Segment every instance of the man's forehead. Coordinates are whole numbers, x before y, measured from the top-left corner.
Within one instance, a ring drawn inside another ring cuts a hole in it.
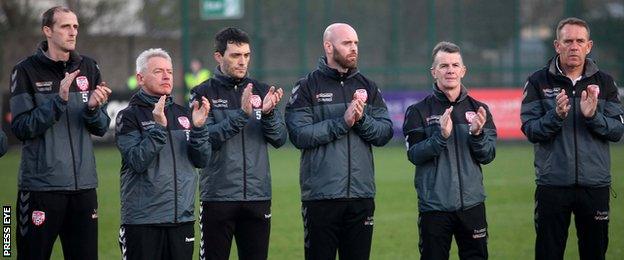
[[[158,56],[154,56],[154,57],[149,58],[147,63],[149,68],[154,69],[172,69],[172,63],[167,59],[163,57]]]
[[[69,12],[59,11],[54,13],[54,23],[59,25],[64,24],[78,24],[77,17],[73,12]]]
[[[572,37],[578,38],[579,36],[586,39],[588,38],[588,33],[587,28],[584,27],[579,25],[573,24],[566,24],[561,28],[559,37],[563,38],[567,38]]]
[[[248,43],[238,43],[234,42],[232,43],[228,42],[226,48],[226,52],[233,53],[245,53],[250,52],[250,47]]]
[[[347,24],[331,24],[326,30],[326,34],[327,40],[334,42],[341,42],[346,40],[349,41],[357,41],[358,37],[356,32],[352,27]]]
[[[441,51],[437,53],[435,59],[437,62],[438,63],[453,63],[457,62],[462,63],[462,58],[460,53],[458,52],[452,53]]]

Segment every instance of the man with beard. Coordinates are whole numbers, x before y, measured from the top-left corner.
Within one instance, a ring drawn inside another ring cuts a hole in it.
[[[90,135],[104,136],[111,120],[106,113],[105,106],[111,91],[101,79],[99,68],[94,60],[78,54],[75,49],[79,25],[76,14],[68,8],[58,6],[48,9],[42,16],[42,31],[46,39],[40,43],[36,53],[17,64],[11,74],[11,94],[10,105],[13,118],[11,125],[13,133],[23,142],[18,184],[18,212],[17,237],[18,259],[49,259],[56,239],[59,235],[65,259],[97,259],[97,198],[96,194],[97,180],[94,154]]]
[[[214,57],[218,64],[213,77],[192,90],[192,99],[206,98],[213,104],[207,122],[208,130],[213,149],[213,155],[206,168],[202,170],[200,184],[201,197],[200,220],[201,238],[200,259],[229,259],[232,237],[236,239],[239,259],[267,259],[269,242],[271,213],[271,182],[268,152],[268,144],[278,149],[286,142],[287,136],[286,126],[276,107],[283,95],[283,90],[267,85],[249,77],[247,71],[251,56],[250,41],[247,33],[237,28],[225,28],[216,34]]]
[[[580,259],[605,259],[608,242],[609,200],[611,180],[609,142],[618,142],[624,133],[623,111],[618,95],[618,90],[612,77],[598,68],[595,62],[587,57],[593,46],[588,25],[585,21],[577,18],[566,18],[558,23],[554,45],[557,55],[549,61],[547,65],[529,77],[524,88],[524,97],[521,108],[522,130],[530,142],[534,143],[536,183],[534,216],[536,233],[535,259],[563,259],[571,217],[573,213],[577,234]]]
[[[318,68],[296,83],[286,110],[286,120],[291,142],[302,151],[300,167],[300,180],[304,230],[305,259],[335,259],[337,250],[341,259],[368,259],[372,240],[375,190],[372,146],[384,146],[392,137],[392,124],[385,104],[375,83],[362,75],[357,69],[358,39],[356,31],[348,24],[336,23],[327,27],[323,35],[323,44],[325,56],[320,58]]]

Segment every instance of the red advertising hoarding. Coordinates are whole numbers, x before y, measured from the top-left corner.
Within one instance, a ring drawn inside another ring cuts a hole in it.
[[[470,96],[488,105],[497,129],[498,139],[503,140],[513,140],[526,139],[521,130],[520,110],[523,97],[522,89],[509,89],[499,88],[477,89],[479,88],[471,89],[469,87],[468,91]]]

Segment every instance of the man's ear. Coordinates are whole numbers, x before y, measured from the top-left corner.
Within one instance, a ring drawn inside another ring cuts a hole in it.
[[[43,26],[42,29],[42,31],[46,38],[50,38],[52,34],[52,28],[51,28],[47,26]]]
[[[221,63],[223,59],[223,58],[222,54],[218,52],[214,52],[213,56],[215,60],[218,64],[222,64]]]

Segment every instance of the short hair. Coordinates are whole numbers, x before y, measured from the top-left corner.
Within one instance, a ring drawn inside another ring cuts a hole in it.
[[[55,6],[45,11],[42,15],[42,20],[41,27],[48,27],[52,28],[55,22],[54,18],[54,14],[58,12],[73,13],[74,13],[72,10],[66,7],[60,6]]]
[[[250,44],[250,39],[247,33],[240,29],[231,27],[227,27],[218,32],[215,36],[215,52],[218,52],[223,55],[227,47],[227,44],[238,44],[245,43]]]
[[[161,57],[166,59],[170,62],[172,62],[172,60],[169,54],[164,50],[160,48],[151,48],[144,51],[137,57],[136,62],[136,72],[137,74],[143,72],[147,69],[147,64],[149,59],[155,57]]]
[[[436,55],[440,52],[451,53],[459,53],[461,56],[461,52],[460,47],[453,43],[451,42],[443,41],[436,44],[437,45],[433,48],[432,55],[432,64],[434,64]]]
[[[560,21],[557,26],[556,31],[556,38],[559,39],[560,37],[560,33],[562,29],[565,25],[575,25],[583,27],[587,30],[588,38],[589,40],[590,36],[590,29],[586,21],[583,20],[579,18],[573,17],[569,17]]]

